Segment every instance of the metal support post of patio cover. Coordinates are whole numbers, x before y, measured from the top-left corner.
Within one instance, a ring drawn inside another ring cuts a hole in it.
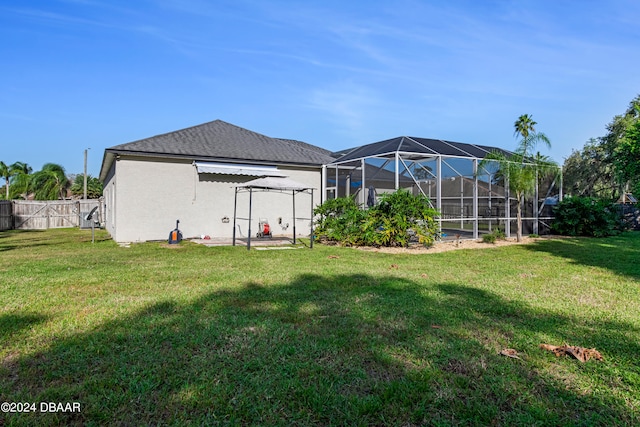
[[[305,185],[284,177],[266,177],[250,181],[244,184],[235,187],[234,210],[233,246],[236,246],[236,227],[237,219],[247,219],[249,222],[248,231],[247,250],[251,249],[251,226],[253,193],[257,191],[262,192],[277,191],[282,193],[291,191],[292,197],[293,213],[293,243],[296,244],[296,222],[295,197],[296,193],[309,193],[311,197],[310,206],[310,248],[313,248],[313,192],[314,188]],[[237,198],[238,192],[249,191],[249,213],[248,218],[237,218]]]

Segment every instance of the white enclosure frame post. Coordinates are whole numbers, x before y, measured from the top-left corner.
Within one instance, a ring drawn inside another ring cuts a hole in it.
[[[506,237],[511,238],[511,228],[510,219],[511,221],[510,202],[509,179],[508,174],[507,173],[505,177],[505,233]]]
[[[397,191],[399,188],[399,154],[396,150],[395,155],[395,190]]]
[[[327,187],[327,166],[323,164],[321,171],[321,178],[322,182],[321,183],[321,195],[320,200],[321,204],[325,202],[326,197]]]
[[[538,204],[539,198],[539,190],[538,175],[538,171],[536,167],[535,180],[535,189],[534,193],[535,193],[533,204],[534,213],[533,232],[535,234],[539,234],[539,208]],[[544,200],[541,205],[544,206]]]
[[[464,177],[461,175],[459,175],[460,181],[460,226],[461,230],[464,230],[464,221],[465,217],[464,206]]]
[[[310,219],[311,217],[310,230],[310,247],[312,250],[315,236],[314,235],[314,209],[313,198],[314,200],[313,193],[313,189],[310,190],[311,204],[311,212]]]
[[[366,163],[364,158],[362,159],[361,160],[361,171],[362,181],[361,179],[362,184],[362,188],[360,197],[362,198],[362,205],[366,207],[366,198],[365,194],[366,190],[366,180],[365,175],[366,175],[365,171]]]
[[[474,178],[473,187],[473,238],[478,239],[479,228],[478,219],[478,159],[473,159],[473,174]]]
[[[493,212],[492,193],[492,182],[493,178],[491,174],[489,172],[489,200],[488,204],[489,212],[489,225],[488,230],[491,234],[493,232],[492,227]],[[496,216],[496,224],[499,229],[499,219],[497,214]],[[499,210],[499,204],[497,210],[498,212]]]
[[[296,242],[296,217],[295,202],[295,198],[296,190],[292,190],[292,201],[293,211],[292,209],[293,217],[293,243],[295,246]]]
[[[560,170],[560,176],[559,195],[559,201],[562,201],[563,199],[563,168],[561,165]]]
[[[442,207],[442,189],[441,185],[442,177],[442,157],[437,155],[436,160],[436,207],[438,214],[440,218],[439,225],[439,234],[442,235],[442,211],[441,213]]]
[[[232,246],[236,246],[236,237],[237,217],[237,205],[238,189],[236,186],[235,190],[234,201],[234,219],[233,223],[232,242]]]

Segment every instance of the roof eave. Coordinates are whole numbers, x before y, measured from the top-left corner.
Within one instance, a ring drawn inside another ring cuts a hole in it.
[[[106,149],[100,176],[101,180],[105,179],[113,161],[120,155],[124,155],[142,157],[172,159],[177,159],[193,161],[195,160],[206,161],[222,161],[234,163],[250,163],[263,165],[268,165],[275,164],[285,166],[317,168],[321,168],[325,164],[321,162],[315,163],[310,163],[269,160],[258,160],[242,158],[233,158],[214,156],[202,156],[168,153],[162,153],[143,151],[122,150],[114,149]]]
[[[103,158],[101,169],[99,175],[99,179],[104,185],[108,173],[113,163],[116,158],[117,154],[112,151],[113,150],[106,149]]]

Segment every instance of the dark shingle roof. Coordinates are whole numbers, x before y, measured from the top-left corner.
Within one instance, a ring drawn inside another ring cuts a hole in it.
[[[321,166],[334,160],[330,151],[299,141],[269,137],[234,125],[220,120],[210,122],[180,130],[108,148],[108,152],[123,154],[124,153],[147,155],[165,155],[204,159],[222,159],[230,161],[258,161],[262,163],[278,163]]]
[[[510,154],[508,151],[493,147],[470,144],[441,140],[403,136],[365,145],[355,148],[333,153],[333,156],[339,158],[334,162],[342,162],[374,156],[386,155],[397,152],[405,152],[429,155],[439,155],[474,158],[484,158],[490,151],[500,151],[506,154]]]

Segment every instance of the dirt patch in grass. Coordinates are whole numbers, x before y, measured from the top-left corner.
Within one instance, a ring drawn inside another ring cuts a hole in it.
[[[161,242],[160,247],[170,249],[182,249],[186,246],[184,246],[177,244],[162,243]]]
[[[438,253],[461,249],[485,249],[506,246],[531,243],[538,240],[545,239],[551,238],[549,237],[532,238],[524,235],[520,243],[515,237],[509,238],[502,240],[498,240],[494,243],[484,243],[481,239],[475,240],[446,241],[436,243],[430,247],[425,247],[418,244],[409,246],[408,248],[396,247],[357,247],[359,250],[386,253],[398,253],[415,254]]]

